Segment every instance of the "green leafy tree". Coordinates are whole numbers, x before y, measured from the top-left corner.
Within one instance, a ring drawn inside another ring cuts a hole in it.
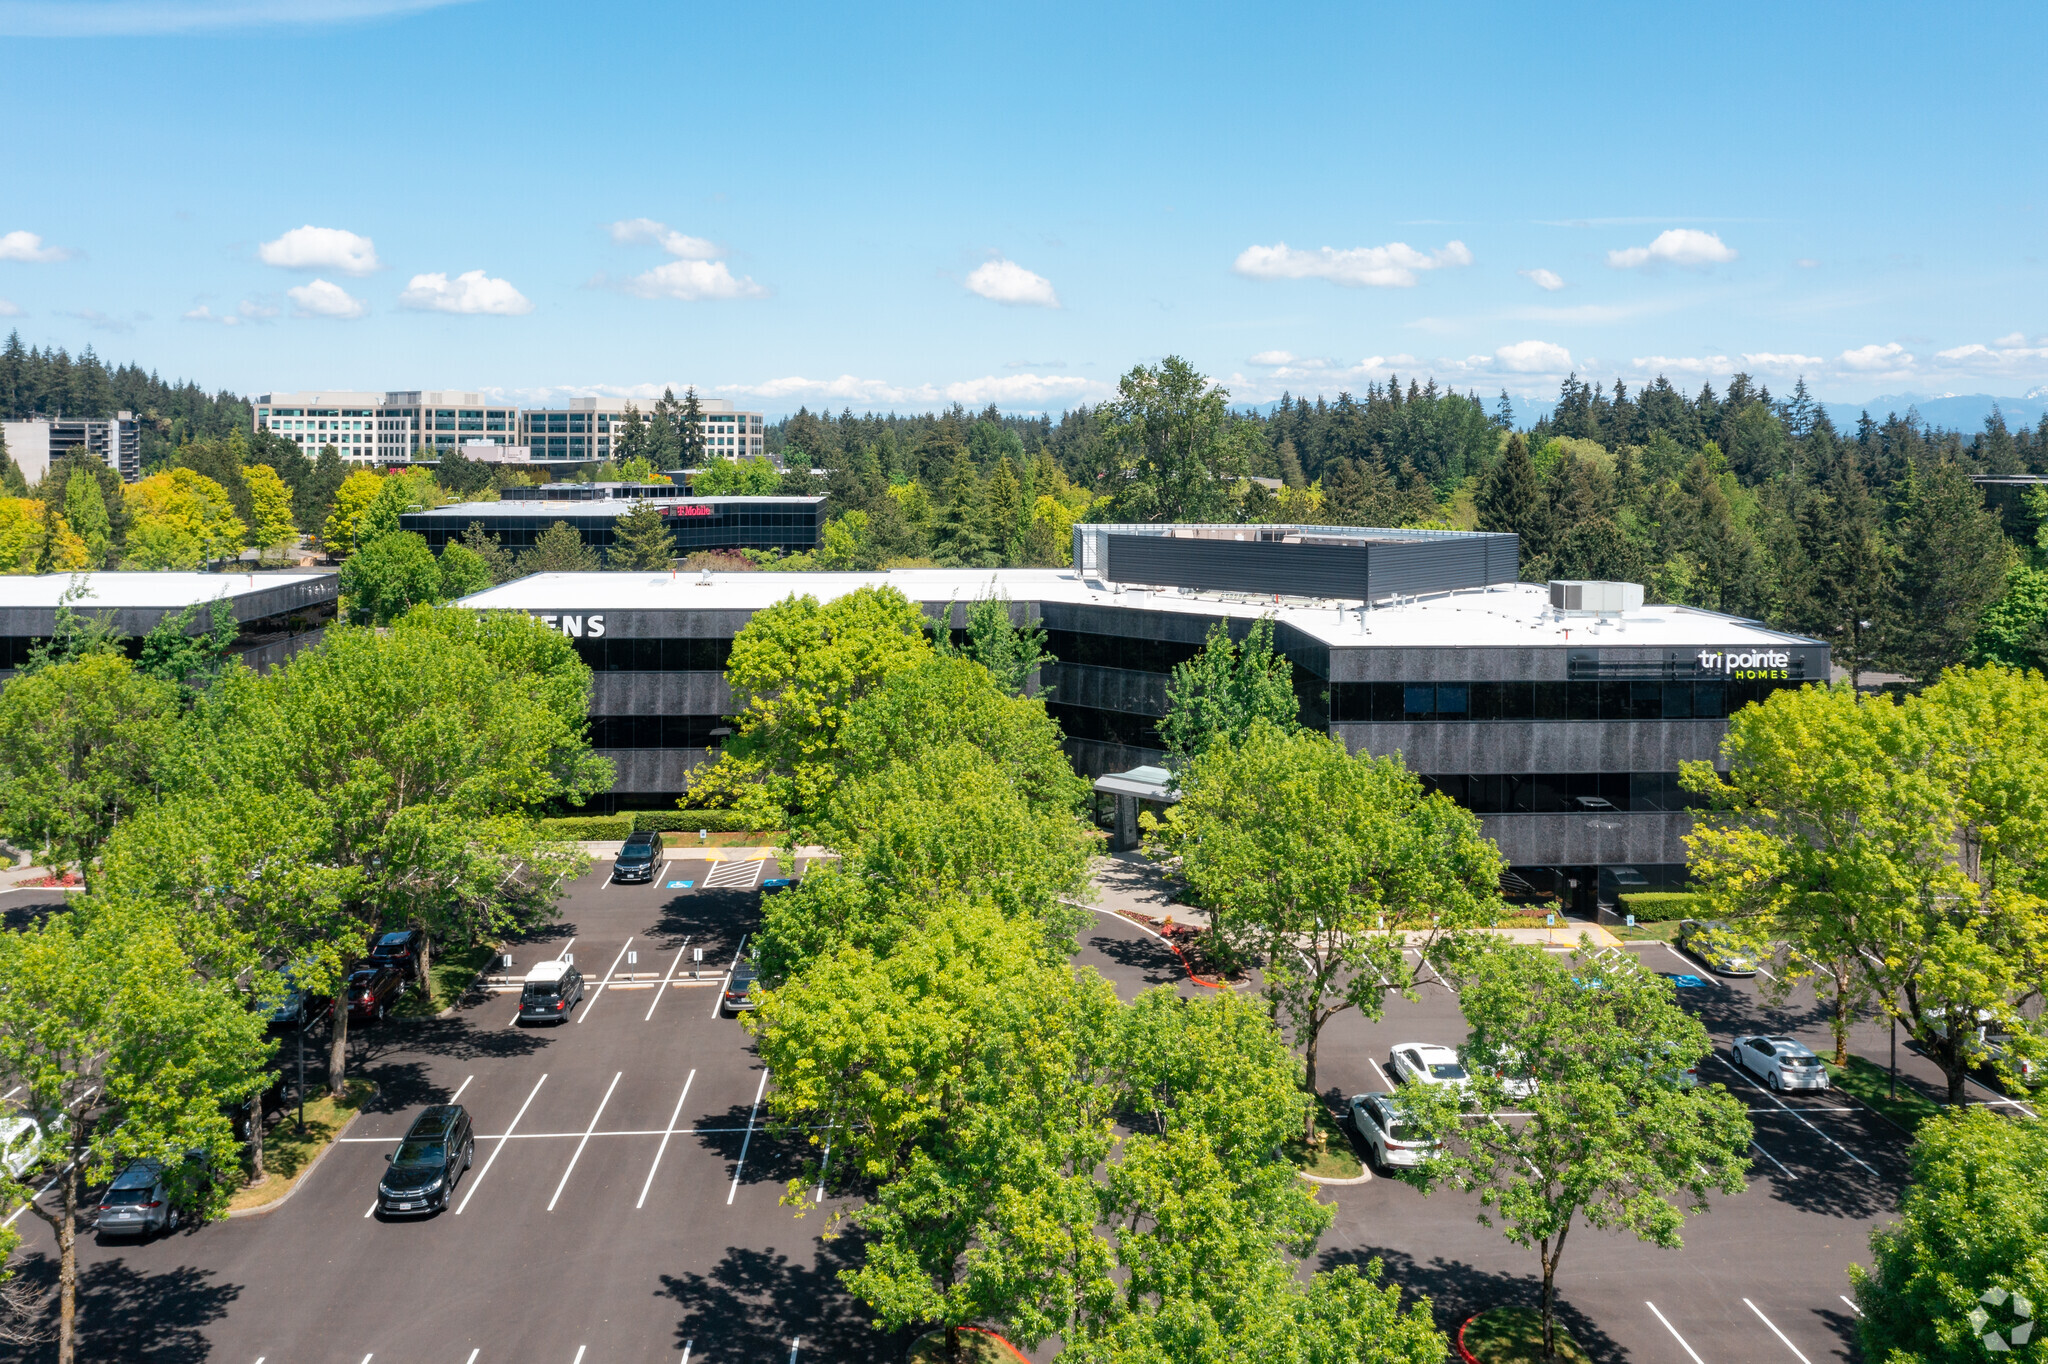
[[[1516,433],[1509,437],[1504,451],[1483,473],[1474,499],[1480,531],[1517,533],[1521,538],[1521,552],[1525,558],[1546,552],[1551,539],[1548,499],[1544,496],[1523,435]]]
[[[216,678],[229,659],[240,628],[227,601],[218,599],[205,606],[206,625],[195,634],[202,612],[202,603],[192,603],[178,612],[164,616],[142,639],[136,671],[172,685],[187,704]]]
[[[0,434],[0,495],[16,498],[26,498],[30,496],[30,491],[20,468],[8,454],[4,434]]]
[[[548,837],[529,815],[553,799],[576,804],[611,782],[611,765],[591,752],[585,735],[591,675],[566,638],[521,613],[417,608],[386,631],[342,627],[237,693],[213,714],[223,772],[187,774],[185,782],[244,783],[281,793],[318,793],[328,823],[321,855],[328,866],[357,878],[334,952],[342,973],[362,958],[370,932],[413,924],[459,942],[477,941],[549,915],[560,886],[587,862],[577,846]],[[346,1017],[338,1010],[330,1048],[329,1081],[340,1087],[346,1064]]]
[[[650,458],[650,432],[647,419],[632,402],[627,402],[622,419],[616,426],[613,442],[613,457],[623,464],[636,459],[652,462]]]
[[[615,523],[612,544],[607,556],[609,567],[618,570],[655,571],[666,569],[677,555],[670,522],[653,503],[642,500]]]
[[[359,469],[347,474],[334,493],[330,510],[324,519],[320,535],[322,545],[330,557],[345,558],[358,548],[358,522],[377,500],[385,481],[383,477],[368,470]]]
[[[773,496],[780,492],[782,477],[764,455],[742,460],[718,458],[709,459],[691,476],[689,490],[693,496]]]
[[[483,557],[460,541],[448,543],[439,558],[440,600],[455,600],[486,589],[495,584],[490,565]]]
[[[275,470],[268,465],[258,464],[246,469],[245,477],[252,508],[249,529],[249,539],[252,546],[265,552],[266,557],[289,548],[297,540],[298,530],[293,518],[292,493]]]
[[[532,547],[516,556],[517,569],[520,574],[555,572],[595,572],[602,567],[598,552],[585,544],[579,532],[566,521],[557,521],[537,536]]]
[[[465,530],[460,542],[461,546],[482,561],[489,573],[491,582],[498,585],[511,580],[520,574],[514,554],[504,547],[497,535],[485,531],[481,522],[472,521]]]
[[[1022,695],[1030,677],[1046,663],[1057,661],[1046,647],[1046,635],[1041,623],[1028,620],[1021,629],[1012,620],[1012,606],[1007,594],[992,584],[987,591],[978,595],[968,608],[966,655],[987,670],[1000,689],[1011,695]],[[950,641],[940,636],[942,647],[950,647]]]
[[[2008,572],[2004,594],[1986,608],[1970,645],[1968,662],[1975,664],[1994,662],[2017,668],[2042,668],[2048,665],[2048,570],[2015,563]]]
[[[359,545],[342,566],[339,587],[350,623],[360,625],[387,625],[417,605],[445,600],[442,568],[423,537],[414,532],[387,532]]]
[[[1745,1185],[1751,1129],[1743,1104],[1718,1085],[1685,1086],[1677,1078],[1712,1051],[1702,1024],[1679,1005],[1665,980],[1628,962],[1594,956],[1583,939],[1578,953],[1563,958],[1532,946],[1507,946],[1480,956],[1459,982],[1459,1003],[1471,1028],[1467,1056],[1513,1058],[1510,1066],[1475,1065],[1469,1098],[1454,1086],[1412,1086],[1405,1095],[1417,1122],[1441,1147],[1419,1172],[1419,1183],[1479,1194],[1482,1224],[1498,1224],[1509,1242],[1538,1250],[1541,1273],[1542,1358],[1556,1358],[1555,1279],[1570,1232],[1579,1221],[1596,1230],[1625,1232],[1665,1249],[1679,1247],[1686,1212],[1706,1212],[1709,1192],[1739,1193]],[[1534,1088],[1509,1092],[1510,1073]],[[1528,1117],[1491,1117],[1512,1109]]]
[[[1951,1104],[1964,1103],[1969,1071],[1987,1060],[1975,1043],[1982,1018],[2014,1034],[2014,1057],[2039,1053],[2020,1006],[2040,990],[2048,957],[2048,902],[2042,896],[2048,841],[2048,680],[1992,665],[1977,671],[1952,670],[1935,686],[1901,704],[1888,697],[1860,697],[1848,687],[1785,689],[1733,716],[1722,747],[1725,781],[1706,763],[1685,764],[1684,784],[1713,798],[1718,810],[1701,816],[1688,839],[1691,878],[1715,915],[1737,921],[1753,938],[1811,945],[1824,960],[1855,959],[1868,995],[1944,1072]]]
[[[783,827],[780,820],[817,811],[836,782],[842,754],[838,733],[853,705],[892,675],[932,656],[921,610],[894,588],[868,586],[821,605],[812,596],[793,596],[754,615],[734,639],[726,674],[736,708],[736,732],[722,750],[718,762],[693,774],[686,805],[702,808],[739,807],[774,822],[759,827]]]
[[[22,672],[30,672],[91,656],[124,652],[126,637],[113,626],[113,611],[94,613],[77,611],[71,604],[95,597],[88,574],[72,577],[59,598],[50,635],[32,647]]]
[[[204,1184],[184,1161],[187,1150],[202,1149],[223,1170],[236,1168],[236,1148],[226,1107],[251,1095],[265,1084],[263,1066],[271,1050],[263,1021],[226,984],[194,973],[174,931],[148,916],[121,915],[87,905],[0,938],[0,1083],[18,1094],[14,1102],[45,1124],[46,1146],[61,1158],[55,1208],[44,1205],[32,1171],[17,1177],[0,1168],[0,1192],[49,1225],[56,1239],[58,1364],[69,1364],[80,1356],[77,1242],[86,1186],[109,1179],[131,1159],[157,1159],[169,1167],[174,1199],[202,1218],[220,1212],[230,1192],[226,1181]]]
[[[1167,689],[1168,713],[1159,726],[1173,768],[1180,770],[1213,745],[1240,742],[1260,720],[1286,731],[1297,727],[1299,703],[1292,686],[1292,665],[1274,649],[1272,620],[1264,616],[1254,624],[1241,644],[1232,644],[1226,622],[1213,623],[1205,637],[1204,648],[1196,657],[1174,667]]]
[[[99,652],[22,673],[0,688],[0,830],[17,846],[39,850],[56,866],[77,865],[90,885],[96,853],[116,825],[156,796],[154,765],[174,723],[178,697],[174,686],[139,672],[117,653]]]
[[[1236,745],[1212,745],[1181,773],[1182,801],[1169,809],[1158,838],[1201,905],[1209,909],[1216,944],[1236,956],[1263,961],[1265,994],[1304,1050],[1307,1090],[1317,1095],[1317,1050],[1322,1031],[1333,1016],[1353,1008],[1377,1020],[1390,993],[1414,998],[1425,964],[1458,930],[1492,925],[1499,911],[1498,881],[1505,862],[1474,816],[1439,793],[1427,794],[1398,758],[1354,757],[1335,739],[1260,723]],[[1317,1142],[1312,1113],[1304,1117],[1304,1140]]]
[[[132,520],[126,542],[127,566],[142,569],[193,569],[211,561],[235,557],[246,545],[247,531],[226,490],[216,482],[184,467],[146,477],[127,487],[125,495]]]
[[[1110,487],[1117,489],[1119,518],[1127,521],[1210,522],[1228,519],[1231,492],[1249,473],[1257,432],[1248,424],[1233,423],[1228,414],[1228,390],[1212,385],[1182,358],[1170,355],[1156,367],[1136,366],[1119,381],[1117,396],[1098,408],[1101,448]]]
[[[99,481],[92,476],[74,477],[68,480],[65,489],[65,518],[71,528],[85,543],[89,567],[106,568],[113,553],[112,527]]]
[[[328,445],[321,448],[305,478],[293,484],[293,519],[298,526],[309,531],[317,527],[324,539],[326,534],[325,527],[341,487],[351,474],[335,446]]]
[[[2014,1121],[1983,1107],[1959,1111],[1919,1127],[1897,1221],[1871,1232],[1872,1266],[1849,1265],[1859,1317],[1856,1326],[1864,1357],[1893,1364],[1976,1364],[1987,1357],[1987,1335],[1996,1331],[2003,1346],[2020,1319],[2007,1302],[1986,1300],[1986,1293],[2018,1294],[2034,1305],[2035,1321],[2048,1294],[2048,1197],[2039,1174],[2048,1160],[2048,1127],[2037,1120]],[[2014,1358],[2024,1357],[2024,1347],[2012,1347]]]
[[[703,408],[693,386],[686,387],[686,393],[677,411],[676,418],[680,467],[697,468],[705,462],[708,445],[704,429]]]

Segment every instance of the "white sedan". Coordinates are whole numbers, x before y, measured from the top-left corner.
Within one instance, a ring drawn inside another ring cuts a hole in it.
[[[1773,1090],[1802,1089],[1827,1090],[1830,1086],[1829,1074],[1819,1058],[1804,1045],[1793,1038],[1781,1036],[1750,1035],[1736,1038],[1732,1050],[1737,1067],[1761,1079]]]
[[[1421,1043],[1397,1044],[1392,1051],[1393,1077],[1399,1082],[1426,1085],[1446,1085],[1462,1089],[1469,1085],[1470,1075],[1456,1050],[1435,1044]]]

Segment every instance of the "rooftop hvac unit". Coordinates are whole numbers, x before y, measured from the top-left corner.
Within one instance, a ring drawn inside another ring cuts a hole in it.
[[[1560,614],[1579,615],[1613,615],[1640,608],[1643,602],[1643,586],[1635,583],[1610,581],[1553,580],[1548,583],[1551,608]]]

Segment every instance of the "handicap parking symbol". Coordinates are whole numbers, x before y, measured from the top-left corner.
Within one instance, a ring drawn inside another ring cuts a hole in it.
[[[672,880],[667,882],[667,888],[672,889],[684,889],[693,888],[694,884],[694,880]]]

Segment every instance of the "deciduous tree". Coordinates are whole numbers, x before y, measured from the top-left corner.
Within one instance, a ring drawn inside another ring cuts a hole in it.
[[[1243,641],[1234,645],[1224,621],[1211,625],[1199,655],[1174,667],[1167,689],[1168,714],[1158,725],[1173,768],[1180,770],[1213,745],[1240,743],[1256,724],[1264,722],[1284,731],[1296,729],[1299,703],[1292,686],[1292,665],[1273,650],[1273,623],[1269,616],[1255,622]]]

